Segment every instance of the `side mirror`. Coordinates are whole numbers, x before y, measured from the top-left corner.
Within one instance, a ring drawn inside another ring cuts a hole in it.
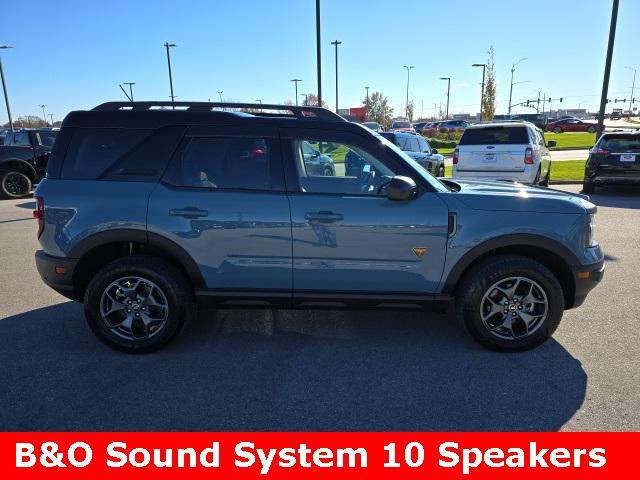
[[[555,140],[549,140],[546,146],[549,148],[556,147],[557,143]]]
[[[438,149],[434,148],[432,148],[432,153],[434,154],[438,154]]]
[[[411,200],[414,196],[417,189],[416,184],[411,178],[404,176],[394,176],[386,186],[387,196],[389,200],[404,201]]]

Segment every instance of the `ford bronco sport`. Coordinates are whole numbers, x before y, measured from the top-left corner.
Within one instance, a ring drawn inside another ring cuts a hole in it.
[[[168,344],[199,307],[443,309],[454,297],[457,316],[476,340],[492,349],[511,351],[529,349],[545,341],[556,330],[565,309],[579,306],[604,273],[603,253],[592,235],[596,207],[583,196],[519,184],[437,180],[386,138],[322,108],[270,105],[174,102],[111,102],[87,111],[71,112],[64,121],[48,162],[47,175],[36,190],[38,237],[43,250],[36,252],[36,265],[45,283],[69,298],[83,303],[90,328],[107,345],[129,352],[154,351]],[[333,176],[308,167],[304,154],[309,147],[320,154],[342,159],[351,150],[365,160],[360,173],[347,176],[339,167]]]

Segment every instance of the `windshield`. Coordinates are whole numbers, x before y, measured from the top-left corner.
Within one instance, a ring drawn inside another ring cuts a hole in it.
[[[370,129],[375,130],[376,130],[379,128],[379,124],[375,122],[366,122],[362,124]]]
[[[437,192],[446,192],[450,190],[447,187],[434,177],[430,173],[393,143],[381,135],[375,134],[376,138],[384,145],[400,156],[412,167],[414,171],[421,175]]]
[[[53,147],[56,136],[58,132],[56,131],[51,131],[49,132],[39,132],[37,133],[39,145],[46,147]]]
[[[410,122],[406,121],[401,121],[399,122],[393,122],[391,128],[411,128],[411,126]]]

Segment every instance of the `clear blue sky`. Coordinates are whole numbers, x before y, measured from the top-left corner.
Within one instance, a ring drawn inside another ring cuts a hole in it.
[[[175,92],[179,100],[216,100],[221,89],[226,100],[277,102],[294,99],[292,78],[301,77],[300,92],[316,92],[315,53],[315,0],[120,1],[61,0],[57,2],[25,0],[19,15],[3,16],[0,44],[14,45],[13,50],[1,50],[14,117],[41,114],[40,103],[58,119],[72,109],[87,109],[106,100],[125,99],[117,84],[133,80],[135,99],[168,99],[169,92],[164,41],[178,44],[172,51]],[[357,106],[365,94],[366,85],[389,96],[397,115],[405,98],[406,72],[402,65],[413,65],[410,90],[419,115],[422,100],[425,114],[433,112],[433,103],[445,102],[445,84],[439,77],[452,76],[451,113],[479,111],[481,70],[470,65],[486,61],[486,50],[493,44],[497,71],[498,113],[507,111],[511,63],[523,57],[529,57],[516,68],[516,81],[531,81],[514,86],[514,102],[537,97],[539,89],[554,97],[564,97],[563,106],[596,108],[601,87],[611,4],[609,0],[542,0],[530,1],[472,0],[434,1],[322,0],[323,99],[333,108],[335,88],[334,52],[330,42],[337,38],[343,42],[339,49],[340,75],[340,107]],[[640,0],[621,0],[609,97],[629,97],[633,73],[623,66],[640,67],[638,43]],[[8,120],[2,103],[0,122]]]

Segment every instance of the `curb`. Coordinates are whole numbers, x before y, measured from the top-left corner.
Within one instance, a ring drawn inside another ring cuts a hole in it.
[[[584,182],[581,180],[554,180],[556,181],[550,180],[549,184],[557,185],[561,185],[563,184],[570,185],[581,184]]]

